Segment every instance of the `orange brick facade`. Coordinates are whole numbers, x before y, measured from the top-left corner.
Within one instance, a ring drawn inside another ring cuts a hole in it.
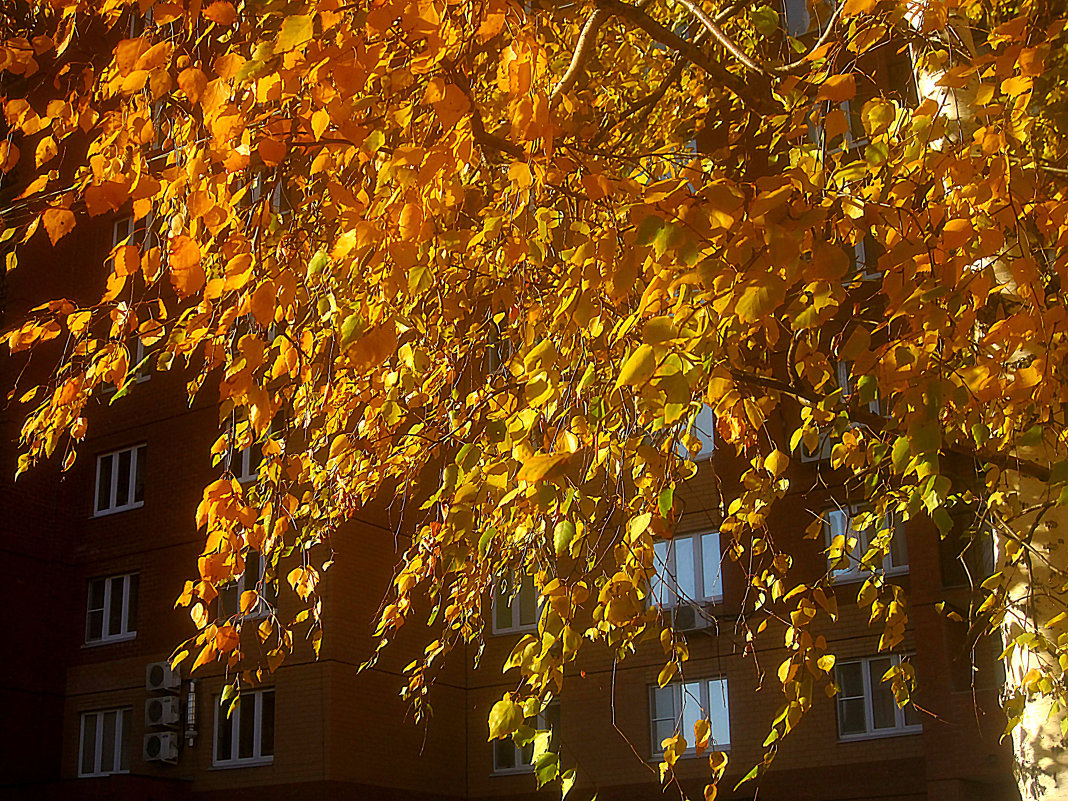
[[[397,548],[386,514],[348,525],[333,539],[337,557],[323,584],[327,634],[319,661],[303,646],[268,680],[275,691],[274,756],[270,764],[236,768],[212,767],[214,696],[223,684],[219,670],[197,677],[197,737],[172,766],[142,760],[146,664],[163,660],[193,629],[186,614],[172,607],[203,546],[192,520],[201,489],[214,475],[207,453],[219,430],[218,412],[206,391],[190,408],[180,372],[156,373],[108,409],[104,400],[92,412],[89,436],[72,471],[61,475],[50,465],[13,482],[18,427],[27,408],[9,400],[0,417],[6,447],[0,467],[0,523],[9,606],[0,692],[5,721],[0,756],[0,795],[6,798],[219,798],[486,799],[534,796],[535,782],[531,774],[494,775],[492,746],[486,740],[486,713],[515,680],[499,671],[518,635],[490,637],[478,670],[458,652],[432,692],[433,718],[423,727],[411,723],[400,695],[402,668],[422,646],[417,632],[408,633],[371,671],[356,672],[373,647],[372,619],[389,585]],[[920,522],[908,526],[910,618],[907,646],[919,670],[922,732],[847,742],[839,740],[836,703],[819,693],[811,713],[783,745],[759,788],[759,798],[801,801],[1006,799],[1014,797],[1007,750],[997,744],[1001,728],[991,678],[980,672],[973,691],[962,638],[933,606],[946,598],[964,605],[963,590],[943,589],[937,532]],[[661,667],[659,648],[648,648],[615,667],[603,650],[591,654],[566,677],[557,741],[563,764],[580,772],[575,798],[660,798],[650,731],[650,690]],[[752,798],[754,787],[730,788],[757,758],[780,699],[774,670],[782,659],[781,636],[770,631],[746,657],[734,626],[744,590],[741,575],[725,560],[724,601],[717,610],[718,626],[692,633],[687,677],[727,676],[732,760],[720,797]],[[110,244],[110,221],[69,238],[5,279],[3,329],[11,328],[39,299],[63,296],[91,300],[104,281],[95,266]],[[129,573],[139,574],[136,637],[119,642],[85,645],[88,580]],[[130,707],[129,774],[79,779],[80,720],[85,711]],[[147,443],[143,507],[104,516],[92,516],[96,454]],[[794,540],[837,491],[827,463],[792,467],[792,493],[770,525],[777,542]],[[838,587],[842,621],[826,634],[839,658],[875,656],[877,638],[850,597],[858,584]],[[682,531],[714,528],[713,484],[706,468],[688,486]],[[706,759],[683,759],[679,769],[682,788],[698,798],[709,771]],[[799,570],[814,578],[827,570],[819,544],[808,542],[797,557]],[[3,356],[5,394],[27,360]],[[184,675],[180,697],[184,716],[189,682]],[[37,356],[29,371],[48,369]],[[730,474],[730,455],[716,454]]]

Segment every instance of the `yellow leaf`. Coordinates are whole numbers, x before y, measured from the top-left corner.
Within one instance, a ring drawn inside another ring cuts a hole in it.
[[[75,215],[67,209],[52,208],[45,211],[42,217],[42,223],[53,246],[75,227]]]
[[[275,50],[279,53],[299,48],[311,40],[314,30],[313,17],[309,15],[294,15],[285,19],[279,33]]]
[[[328,112],[323,109],[318,109],[311,115],[311,126],[314,137],[317,142],[330,125],[330,116]]]
[[[559,454],[535,454],[524,462],[517,475],[517,480],[535,483],[548,478],[553,478],[562,473],[564,467],[569,461],[573,454],[567,453]]]
[[[776,449],[764,459],[764,466],[766,470],[776,477],[782,476],[789,464],[790,460],[788,456],[780,450]]]
[[[399,219],[399,230],[400,238],[407,241],[412,241],[416,239],[418,235],[423,221],[423,211],[421,205],[414,203],[407,203],[402,208]]]
[[[746,322],[753,322],[765,317],[775,310],[785,300],[786,288],[785,282],[777,276],[769,274],[748,280],[741,288],[741,295],[737,301],[736,310],[739,318]]]
[[[820,85],[817,94],[817,100],[839,103],[852,99],[856,93],[856,83],[855,78],[852,74],[832,75]]]
[[[522,707],[513,701],[510,695],[506,694],[501,700],[495,703],[491,710],[488,718],[489,732],[488,740],[503,739],[511,735],[523,724],[524,718]]]
[[[654,374],[656,367],[655,351],[649,344],[643,344],[634,351],[623,365],[616,383],[616,387],[627,386],[637,386],[646,382]]]
[[[57,144],[52,136],[45,136],[38,144],[35,155],[36,159],[36,163],[38,167],[47,162],[56,156],[58,152]]]

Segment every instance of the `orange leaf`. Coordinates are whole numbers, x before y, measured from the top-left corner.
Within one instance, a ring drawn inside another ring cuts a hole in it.
[[[14,145],[11,141],[7,139],[0,141],[0,172],[7,174],[15,167],[20,153],[18,147]]]
[[[120,41],[114,51],[115,63],[121,75],[125,77],[134,69],[138,60],[150,47],[149,41],[141,38]]]
[[[285,157],[287,150],[285,143],[279,140],[271,138],[260,139],[257,147],[259,154],[266,165],[270,167],[278,165]]]
[[[852,99],[856,94],[856,84],[855,77],[851,74],[831,76],[820,86],[817,95],[818,100],[840,103]]]
[[[559,475],[574,454],[566,453],[560,454],[536,454],[527,459],[518,472],[517,480],[533,483]]]
[[[423,212],[420,205],[413,203],[407,203],[401,210],[399,221],[399,232],[402,239],[410,241],[415,239],[418,235],[423,219]]]
[[[52,209],[46,210],[42,216],[42,222],[53,246],[75,227],[75,215],[67,209]]]
[[[115,270],[116,275],[128,276],[137,272],[140,268],[140,254],[138,248],[132,245],[121,245],[114,250]]]
[[[205,273],[201,263],[201,253],[199,245],[190,237],[182,235],[171,239],[170,244],[170,261],[171,283],[180,297],[187,297],[197,292],[203,287],[205,280]]]
[[[312,114],[311,121],[311,128],[316,141],[320,139],[328,127],[330,122],[330,116],[328,112],[320,108]]]
[[[250,303],[251,311],[256,320],[261,326],[266,327],[272,323],[274,319],[275,297],[275,287],[273,281],[268,280],[257,288],[252,297]]]
[[[206,88],[207,84],[207,77],[200,69],[193,67],[183,70],[178,77],[178,84],[181,90],[186,94],[190,101],[194,105],[198,103]]]
[[[221,26],[228,27],[233,25],[237,18],[237,14],[233,4],[225,0],[217,0],[202,11],[204,17]]]

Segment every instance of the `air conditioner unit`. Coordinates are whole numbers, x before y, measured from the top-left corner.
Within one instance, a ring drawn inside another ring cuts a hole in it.
[[[689,604],[685,604],[675,608],[672,612],[672,623],[674,628],[679,632],[691,631],[705,628],[708,626],[708,622],[700,612],[698,608]]]
[[[179,744],[178,734],[174,732],[160,732],[145,734],[143,744],[143,758],[145,762],[160,762],[175,764],[178,758]]]
[[[145,727],[172,726],[178,724],[180,717],[180,707],[179,698],[172,696],[148,698],[145,705]]]
[[[150,691],[160,691],[177,690],[180,683],[180,676],[178,670],[171,668],[169,662],[164,662],[149,663],[146,669],[146,689]]]

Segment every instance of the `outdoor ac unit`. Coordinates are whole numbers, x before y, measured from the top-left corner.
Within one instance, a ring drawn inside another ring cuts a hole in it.
[[[150,691],[162,691],[179,689],[180,676],[177,670],[171,668],[169,662],[157,662],[148,664],[146,671],[146,689]]]
[[[169,726],[176,725],[180,718],[180,706],[179,699],[174,696],[147,698],[145,708],[145,727]]]
[[[675,608],[672,613],[672,620],[674,628],[679,631],[690,631],[700,629],[707,627],[708,622],[695,606],[689,604],[685,604]]]
[[[145,734],[143,745],[143,759],[147,762],[161,762],[173,764],[177,762],[179,746],[178,734],[174,732],[160,732]]]

